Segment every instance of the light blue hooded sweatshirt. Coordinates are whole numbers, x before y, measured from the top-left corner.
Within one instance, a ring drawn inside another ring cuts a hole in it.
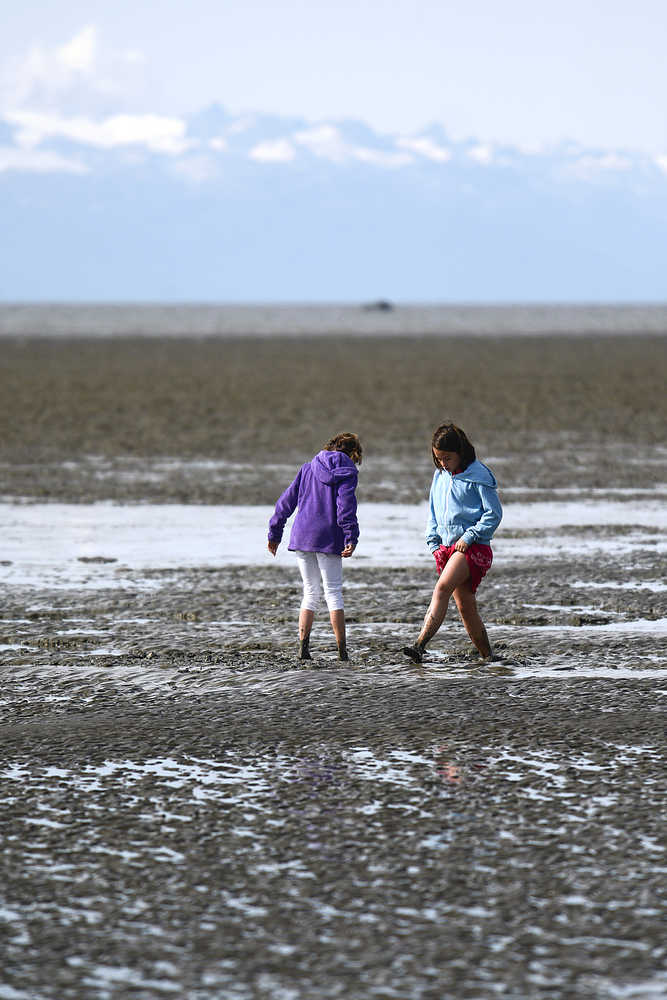
[[[502,517],[502,507],[498,497],[496,480],[492,472],[480,461],[475,460],[463,471],[452,476],[444,469],[436,469],[431,486],[429,502],[429,514],[426,530],[426,542],[432,553],[441,545],[452,545],[461,538],[468,545],[475,543],[488,545]]]

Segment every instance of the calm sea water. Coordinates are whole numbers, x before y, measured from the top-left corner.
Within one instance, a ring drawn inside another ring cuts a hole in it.
[[[381,308],[375,303],[353,305],[257,305],[17,304],[0,306],[0,336],[200,336],[349,335],[428,335],[437,336],[586,334],[615,335],[638,333],[667,334],[667,304],[603,305],[404,305]]]

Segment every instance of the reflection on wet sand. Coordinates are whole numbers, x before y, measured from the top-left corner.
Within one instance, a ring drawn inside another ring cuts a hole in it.
[[[660,958],[660,886],[664,846],[660,838],[660,753],[650,744],[578,739],[541,748],[519,744],[510,751],[494,726],[442,743],[414,733],[408,743],[341,743],[332,722],[306,748],[258,745],[247,730],[218,749],[213,731],[196,756],[183,751],[205,718],[213,722],[223,706],[213,701],[199,715],[165,712],[165,729],[153,729],[148,716],[135,716],[110,746],[91,729],[78,732],[93,760],[82,765],[65,733],[56,764],[45,747],[2,767],[5,809],[1,823],[6,851],[19,878],[5,883],[9,896],[0,920],[7,927],[5,981],[13,996],[75,997],[80,987],[111,999],[119,988],[147,997],[161,991],[195,997],[205,981],[208,994],[249,997],[260,989],[268,996],[307,996],[374,995],[389,972],[398,995],[427,999],[435,995],[479,996],[510,981],[515,996],[609,996],[608,982],[652,982]],[[144,760],[133,755],[134,733],[149,724],[158,753]],[[29,911],[21,899],[20,886],[27,878],[33,886]],[[631,829],[622,821],[630,797],[637,814]],[[45,937],[65,960],[53,962],[43,944]],[[464,708],[470,728],[474,702]],[[642,781],[626,783],[630,768]]]
[[[436,753],[435,764],[436,772],[446,784],[453,785],[459,785],[462,780],[462,776],[461,771],[458,765],[448,758],[450,753],[449,748],[445,745],[437,747]]]

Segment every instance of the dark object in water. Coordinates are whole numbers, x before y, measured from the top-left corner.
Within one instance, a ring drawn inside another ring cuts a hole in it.
[[[394,307],[393,303],[388,300],[381,299],[374,302],[368,303],[362,307],[367,311],[392,311]]]

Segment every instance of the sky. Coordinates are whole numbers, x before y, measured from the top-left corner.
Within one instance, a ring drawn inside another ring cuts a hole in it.
[[[182,0],[114,0],[32,0],[28,5],[2,0],[3,31],[0,35],[0,113],[21,109],[56,110],[62,114],[103,115],[119,111],[179,116],[220,102],[232,113],[266,112],[323,121],[351,118],[363,120],[377,130],[410,134],[437,122],[456,140],[470,137],[531,151],[573,140],[590,148],[634,150],[656,156],[667,156],[667,8],[662,0],[481,0],[472,5],[450,0],[338,0],[337,4],[303,0]]]

